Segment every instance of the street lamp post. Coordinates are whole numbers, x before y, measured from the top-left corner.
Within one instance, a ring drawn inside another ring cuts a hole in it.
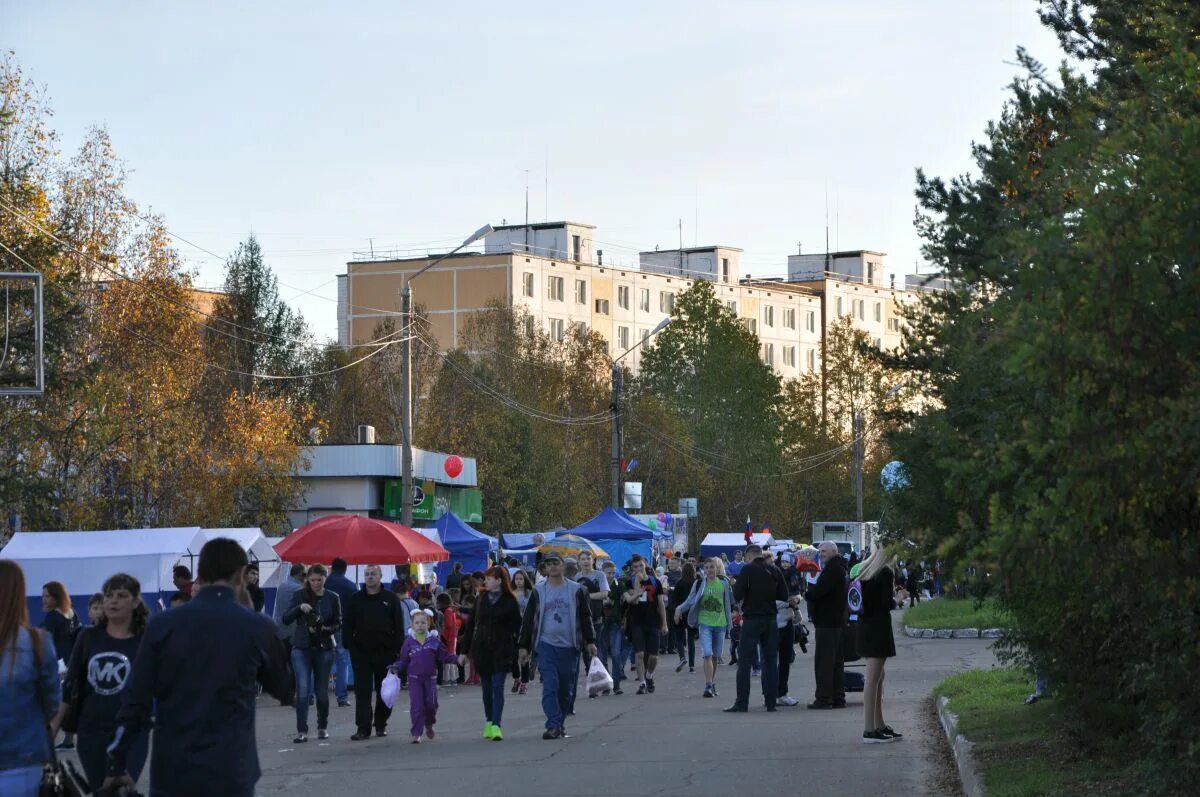
[[[620,494],[621,482],[620,478],[621,464],[621,440],[620,419],[621,393],[623,385],[623,374],[619,364],[620,360],[641,346],[668,326],[671,320],[669,317],[659,323],[646,338],[641,340],[612,361],[612,398],[611,411],[612,417],[610,474],[611,482],[610,506],[614,509],[620,509],[622,504]]]
[[[402,492],[401,524],[412,527],[413,493],[412,412],[412,402],[412,303],[411,284],[413,280],[440,263],[493,231],[491,224],[485,224],[453,250],[433,260],[405,280],[401,293],[401,317],[402,327],[401,346],[402,366],[401,381]]]

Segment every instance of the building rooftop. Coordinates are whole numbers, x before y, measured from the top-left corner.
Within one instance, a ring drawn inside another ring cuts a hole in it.
[[[554,229],[567,226],[581,227],[588,229],[596,229],[596,226],[588,224],[569,221],[557,221],[555,222],[531,222],[527,224],[505,224],[493,227],[493,231],[521,229]]]
[[[684,248],[659,249],[655,250],[644,250],[639,253],[643,255],[648,255],[670,253],[690,253],[711,252],[719,249],[738,252],[743,252],[743,249],[736,247],[717,244],[719,245],[713,245]]]
[[[816,252],[802,253],[798,255],[790,255],[790,257],[824,257],[827,255],[831,258],[840,258],[858,256],[867,254],[879,256],[886,256],[885,251],[865,250],[847,250],[827,253],[818,251]]]

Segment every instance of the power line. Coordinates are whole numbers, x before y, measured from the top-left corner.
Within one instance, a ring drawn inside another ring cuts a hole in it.
[[[226,367],[217,363],[206,360],[197,360],[189,354],[117,322],[116,326],[131,335],[162,350],[206,368],[212,368],[231,374],[265,380],[276,381],[309,379],[328,375],[351,368],[375,356],[390,346],[400,343],[404,339],[394,339],[381,344],[364,356],[350,363],[323,371],[298,374],[272,374],[242,371]],[[0,247],[33,271],[37,272],[36,267],[1,241]],[[87,301],[60,283],[58,288],[83,305]]]

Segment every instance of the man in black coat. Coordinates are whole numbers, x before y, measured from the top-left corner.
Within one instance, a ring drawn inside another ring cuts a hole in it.
[[[739,573],[733,587],[733,599],[740,603],[743,620],[738,652],[738,664],[735,702],[724,711],[729,712],[746,712],[748,708],[752,664],[756,661],[756,650],[760,645],[763,652],[762,671],[762,689],[767,711],[776,711],[778,664],[779,631],[777,625],[777,601],[788,601],[788,593],[782,573],[773,565],[766,562],[761,547],[751,544],[745,550],[745,564]]]
[[[388,666],[395,661],[405,638],[403,618],[398,597],[382,587],[382,571],[379,565],[369,565],[363,572],[365,586],[349,597],[344,613],[343,628],[344,643],[350,654],[354,678],[356,731],[351,737],[352,742],[369,739],[373,725],[377,737],[386,736],[386,726],[392,710],[382,700],[380,691]],[[372,715],[371,693],[375,692],[375,707]]]
[[[809,588],[806,594],[815,631],[814,665],[816,680],[815,701],[807,706],[811,709],[845,708],[843,632],[847,619],[847,571],[836,545],[831,542],[823,542],[819,549],[823,569],[816,583]]]
[[[117,718],[118,726],[109,752],[108,785],[134,786],[124,763],[131,744],[141,733],[148,732],[154,715],[150,789],[152,795],[223,795],[227,797],[251,797],[260,774],[255,735],[255,705],[259,685],[282,702],[290,702],[292,683],[284,648],[271,619],[254,612],[245,585],[246,554],[238,542],[224,537],[207,541],[200,553],[195,593],[190,602],[153,618],[146,629]]]

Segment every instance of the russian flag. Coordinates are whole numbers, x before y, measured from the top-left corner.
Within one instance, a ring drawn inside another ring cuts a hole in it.
[[[752,542],[752,526],[751,519],[749,515],[747,515],[744,536],[745,543],[748,545]]]

